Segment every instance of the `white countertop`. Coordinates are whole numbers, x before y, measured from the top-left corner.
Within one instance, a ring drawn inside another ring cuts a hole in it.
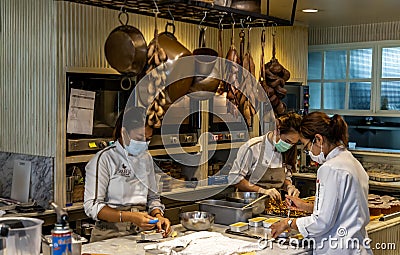
[[[139,239],[139,236],[127,236],[125,237],[115,238],[87,244],[83,245],[82,249],[82,253],[98,253],[114,255],[129,255],[136,255],[151,254],[148,252],[144,252],[146,251],[142,248],[150,243],[138,243],[135,241]],[[282,255],[307,254],[311,254],[311,251],[301,248],[292,248],[286,245],[282,246],[277,244],[278,243],[274,243],[272,248],[269,247],[263,250],[255,252],[259,255]],[[221,225],[215,225],[212,227],[212,231],[222,233],[228,237],[232,238],[233,240],[237,239],[257,243],[257,240],[249,238],[226,234],[223,232],[229,227]],[[179,235],[183,235],[187,233],[191,233],[193,231],[181,232],[185,229],[180,225],[176,225],[172,228],[177,231]],[[169,240],[172,238],[168,238],[164,240]]]

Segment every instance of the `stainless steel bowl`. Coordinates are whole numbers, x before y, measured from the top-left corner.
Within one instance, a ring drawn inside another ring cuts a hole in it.
[[[252,202],[256,199],[263,195],[256,192],[234,192],[227,195],[226,198],[228,201],[237,202],[241,203],[248,204]],[[265,203],[267,199],[268,198],[266,198],[257,202],[253,205],[252,206],[252,211],[253,215],[262,214],[265,210]]]
[[[181,223],[186,229],[199,231],[203,230],[207,230],[211,228],[211,227],[214,223],[215,215],[211,213],[207,212],[197,211],[193,211],[191,212],[185,212],[180,214]]]

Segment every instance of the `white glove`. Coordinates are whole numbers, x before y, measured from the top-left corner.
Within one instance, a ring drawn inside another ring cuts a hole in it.
[[[267,195],[271,198],[275,200],[280,201],[281,199],[281,195],[279,191],[274,188],[270,189],[259,188],[258,193],[264,194]]]
[[[291,184],[287,186],[287,191],[289,196],[291,196],[298,197],[300,193],[300,191],[293,185]]]

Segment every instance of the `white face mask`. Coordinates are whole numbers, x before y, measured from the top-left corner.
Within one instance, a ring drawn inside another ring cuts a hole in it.
[[[312,160],[318,163],[318,164],[322,164],[326,162],[326,159],[323,152],[322,143],[321,146],[321,151],[319,155],[314,155],[312,152],[312,147],[314,143],[312,143],[311,148],[309,152],[310,157],[311,159]]]
[[[130,138],[130,142],[128,146],[125,146],[125,148],[130,155],[136,156],[140,154],[148,149],[148,146],[149,142],[143,141],[138,141],[131,139]]]

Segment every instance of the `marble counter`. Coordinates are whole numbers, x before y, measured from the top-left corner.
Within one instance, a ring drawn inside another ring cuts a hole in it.
[[[82,249],[82,253],[98,253],[114,255],[114,254],[123,255],[135,255],[152,254],[149,252],[145,252],[144,247],[149,243],[139,243],[135,242],[140,238],[137,236],[129,236],[123,237],[110,239],[102,241],[83,245]],[[300,248],[292,248],[288,246],[284,246],[276,244],[271,248],[269,247],[263,250],[255,252],[259,255],[283,255],[306,254],[312,254],[311,250]],[[222,233],[228,237],[232,238],[232,242],[238,239],[247,241],[257,243],[257,240],[238,236],[234,235],[225,234],[224,231],[229,227],[221,225],[215,225],[212,227],[212,231]],[[185,235],[187,233],[191,233],[192,231],[185,232],[184,228],[180,225],[176,225],[172,228],[177,231],[179,236]],[[171,238],[165,239],[167,240]]]

